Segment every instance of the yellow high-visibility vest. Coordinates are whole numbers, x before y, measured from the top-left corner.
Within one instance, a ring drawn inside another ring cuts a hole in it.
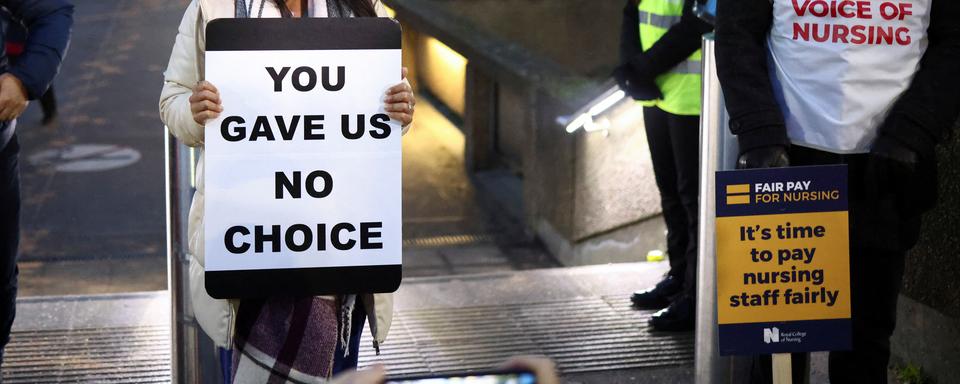
[[[665,111],[677,115],[699,115],[701,111],[701,87],[702,77],[701,73],[702,51],[698,50],[685,60],[668,71],[656,77],[655,81],[663,95],[663,99],[640,102],[645,106],[656,106]],[[672,26],[680,21],[684,7],[684,0],[642,0],[638,6],[639,18],[639,35],[643,51],[649,50]]]

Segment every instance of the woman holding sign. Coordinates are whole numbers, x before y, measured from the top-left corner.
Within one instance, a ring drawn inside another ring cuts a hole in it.
[[[392,319],[392,297],[388,294],[303,297],[272,297],[264,299],[218,300],[209,297],[204,287],[203,213],[204,199],[203,154],[197,165],[197,189],[189,215],[190,282],[191,300],[199,324],[221,349],[224,365],[230,364],[231,370],[225,373],[225,380],[235,382],[266,382],[270,380],[313,382],[356,366],[361,332],[367,317],[376,348],[384,341]],[[171,132],[186,145],[203,149],[206,122],[219,116],[225,109],[216,86],[204,80],[205,26],[212,20],[222,18],[359,17],[385,17],[385,10],[378,0],[194,0],[189,5],[181,22],[165,76],[165,82],[160,100],[161,117]],[[387,89],[383,99],[383,108],[390,118],[402,124],[404,133],[412,122],[415,99],[403,69],[403,81]],[[300,38],[296,36],[269,36],[278,40]]]

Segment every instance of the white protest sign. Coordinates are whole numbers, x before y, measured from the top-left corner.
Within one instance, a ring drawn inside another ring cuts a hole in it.
[[[204,246],[208,293],[216,297],[246,297],[279,294],[305,294],[378,292],[395,289],[400,279],[401,249],[401,126],[387,116],[382,105],[386,89],[400,82],[401,53],[398,25],[389,19],[226,19],[213,22],[207,28],[206,80],[218,88],[224,109],[219,118],[207,122],[205,137],[205,179]]]

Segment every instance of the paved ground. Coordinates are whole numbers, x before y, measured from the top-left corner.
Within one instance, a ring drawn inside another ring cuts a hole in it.
[[[165,232],[162,127],[158,120],[157,105],[162,76],[185,1],[152,0],[78,1],[76,9],[74,33],[67,59],[55,84],[61,114],[57,124],[39,127],[39,106],[32,106],[20,122],[18,129],[23,145],[23,237],[21,253],[21,295],[116,292],[166,289]],[[127,159],[136,161],[118,168],[99,170],[94,168]],[[70,152],[79,145],[105,145],[90,153]],[[73,172],[63,169],[73,166],[87,171]]]
[[[396,295],[394,324],[378,358],[369,349],[369,334],[362,345],[361,365],[382,362],[393,369],[395,375],[447,371],[459,368],[479,369],[493,366],[515,354],[537,354],[549,356],[556,362],[567,383],[634,383],[691,382],[693,337],[691,333],[655,333],[645,324],[652,312],[631,309],[625,287],[657,281],[668,266],[664,263],[633,263],[438,277],[416,278],[406,281]]]
[[[165,291],[135,293],[68,296],[52,296],[21,298],[18,304],[18,318],[14,326],[11,342],[7,347],[0,381],[7,383],[138,383],[170,383],[170,295]]]

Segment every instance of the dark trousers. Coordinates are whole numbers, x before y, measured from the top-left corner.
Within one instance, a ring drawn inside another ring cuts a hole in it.
[[[351,330],[350,337],[347,348],[350,351],[348,355],[344,356],[344,347],[338,337],[332,371],[334,375],[348,370],[357,369],[358,363],[360,341],[366,320],[367,315],[363,302],[358,298],[352,314],[351,324],[347,325],[341,324],[341,326],[350,326]]]
[[[841,155],[795,146],[790,151],[790,161],[793,166],[814,165],[848,164],[849,190],[851,297],[853,350],[831,352],[829,358],[829,374],[831,383],[886,383],[890,348],[889,339],[895,328],[897,301],[901,287],[906,253],[917,241],[920,225],[920,217],[899,206],[895,191],[884,191],[865,179],[867,155]],[[769,357],[754,360],[753,382],[767,383],[772,382]],[[794,354],[794,382],[803,383],[796,367],[806,361],[807,354]]]
[[[644,112],[645,128],[657,185],[660,193],[663,215],[667,230],[667,251],[671,268],[669,274],[684,282],[684,292],[695,298],[695,292],[698,236],[699,153],[699,116],[683,116],[671,114],[656,107],[645,107]]]
[[[44,119],[51,118],[56,115],[57,111],[56,100],[52,84],[43,95],[39,99]]]
[[[0,150],[0,363],[2,363],[3,349],[9,341],[11,328],[14,321],[17,289],[17,279],[18,271],[16,263],[18,250],[19,236],[20,196],[20,185],[18,164],[19,144],[15,134],[8,144]]]

